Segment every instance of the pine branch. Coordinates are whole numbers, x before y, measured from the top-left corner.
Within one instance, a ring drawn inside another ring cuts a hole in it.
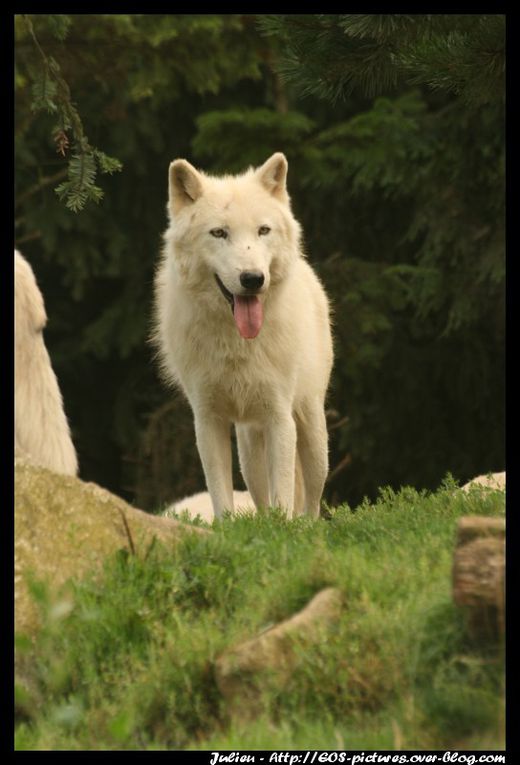
[[[431,89],[448,91],[462,97],[469,107],[504,99],[505,45],[505,17],[501,15],[460,15],[435,14],[431,15],[371,14],[321,15],[309,16],[267,15],[259,19],[258,26],[265,35],[280,37],[283,44],[284,55],[278,68],[283,79],[290,82],[304,95],[313,95],[333,101],[349,95],[357,88],[370,98],[395,87],[400,83],[427,85]]]
[[[58,123],[53,130],[53,137],[59,154],[64,158],[70,150],[69,131],[72,135],[73,147],[67,170],[68,180],[60,184],[55,190],[60,199],[64,201],[67,208],[78,213],[89,201],[98,202],[104,197],[101,188],[95,185],[97,171],[110,174],[122,170],[122,163],[115,158],[110,157],[89,143],[78,111],[72,101],[70,89],[62,74],[58,62],[53,58],[46,55],[37,38],[32,21],[28,14],[23,17],[32,40],[42,60],[42,71],[33,84],[33,111],[45,110],[58,115]],[[52,16],[54,32],[59,39],[64,39],[71,23],[63,23]]]

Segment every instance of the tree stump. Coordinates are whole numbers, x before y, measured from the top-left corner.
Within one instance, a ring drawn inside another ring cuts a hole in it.
[[[468,615],[468,626],[474,637],[488,636],[501,638],[504,634],[505,610],[505,519],[476,516],[466,516],[459,520],[453,568],[453,597],[456,604],[465,609]]]

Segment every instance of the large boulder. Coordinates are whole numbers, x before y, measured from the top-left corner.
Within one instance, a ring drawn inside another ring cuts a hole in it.
[[[186,534],[207,534],[212,532],[171,519],[150,515],[132,507],[120,498],[93,483],[87,483],[73,476],[60,475],[30,463],[17,454],[15,461],[15,625],[17,630],[32,633],[38,626],[38,611],[29,594],[28,583],[30,579],[43,580],[50,584],[53,592],[57,594],[66,581],[92,571],[101,571],[106,557],[122,548],[136,555],[145,554],[154,538],[169,544],[175,543]]]

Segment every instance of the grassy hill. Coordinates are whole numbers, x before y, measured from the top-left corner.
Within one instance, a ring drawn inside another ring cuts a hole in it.
[[[376,503],[330,510],[330,519],[286,521],[278,512],[222,520],[207,538],[188,538],[174,550],[155,543],[144,559],[121,553],[108,561],[104,574],[73,583],[71,592],[56,596],[47,585],[35,582],[32,591],[42,611],[44,626],[35,641],[17,635],[16,742],[17,749],[297,749],[504,748],[503,647],[470,639],[463,616],[451,601],[451,571],[457,519],[466,514],[503,515],[504,492],[473,490],[467,497],[448,479],[436,493],[383,489]],[[251,721],[231,713],[215,682],[214,660],[226,649],[252,637],[304,607],[313,595],[327,585],[341,589],[345,603],[341,618],[325,640],[307,652],[302,664],[282,687],[266,675],[262,712]]]

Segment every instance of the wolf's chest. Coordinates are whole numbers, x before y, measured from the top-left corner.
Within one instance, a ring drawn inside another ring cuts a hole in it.
[[[271,359],[257,351],[253,354],[250,349],[232,356],[224,352],[218,353],[214,347],[212,352],[198,358],[197,363],[191,367],[183,381],[190,397],[190,392],[197,401],[202,401],[214,411],[233,422],[246,421],[260,421],[265,419],[266,412],[272,409],[275,401],[281,394],[288,380],[281,382],[279,370],[274,367]]]

